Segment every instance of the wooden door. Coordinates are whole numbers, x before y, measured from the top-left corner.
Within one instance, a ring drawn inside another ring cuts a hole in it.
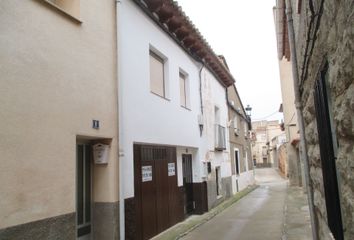
[[[176,160],[175,156],[176,152],[175,148],[158,146],[138,145],[134,145],[135,184],[136,216],[136,230],[135,239],[149,239],[171,226],[180,220],[179,216],[177,177]]]
[[[193,187],[193,182],[192,163],[192,155],[188,154],[183,154],[182,157],[183,180],[184,191],[185,209],[185,215],[187,215],[191,214],[194,210],[194,206]]]

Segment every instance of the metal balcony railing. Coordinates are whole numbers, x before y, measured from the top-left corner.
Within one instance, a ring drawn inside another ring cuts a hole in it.
[[[215,124],[215,150],[219,151],[226,150],[226,140],[225,131],[225,127],[222,126],[218,124]]]

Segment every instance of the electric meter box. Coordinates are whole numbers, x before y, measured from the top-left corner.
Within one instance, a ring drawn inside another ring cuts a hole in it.
[[[109,145],[99,143],[94,145],[93,146],[93,151],[94,163],[97,164],[107,164],[108,162],[108,157]]]

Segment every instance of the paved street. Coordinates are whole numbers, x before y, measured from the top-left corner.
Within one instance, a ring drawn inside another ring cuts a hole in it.
[[[287,223],[288,215],[284,210],[288,199],[287,190],[287,181],[280,177],[274,169],[256,169],[256,180],[260,187],[246,196],[236,203],[206,223],[200,226],[181,239],[187,240],[206,239],[220,239],[254,240],[263,239],[261,240],[289,239],[287,232],[294,234],[301,239],[311,239],[309,234],[311,233],[310,229],[308,225],[309,220],[307,208],[302,206],[306,203],[305,198],[299,199],[293,199],[300,203],[300,212],[297,216],[298,222]],[[295,231],[292,230],[295,225]]]

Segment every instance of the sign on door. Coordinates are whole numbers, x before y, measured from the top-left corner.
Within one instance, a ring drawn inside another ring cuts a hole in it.
[[[152,166],[142,166],[142,182],[145,182],[152,181]]]
[[[175,174],[175,163],[168,163],[168,176],[174,176]]]

